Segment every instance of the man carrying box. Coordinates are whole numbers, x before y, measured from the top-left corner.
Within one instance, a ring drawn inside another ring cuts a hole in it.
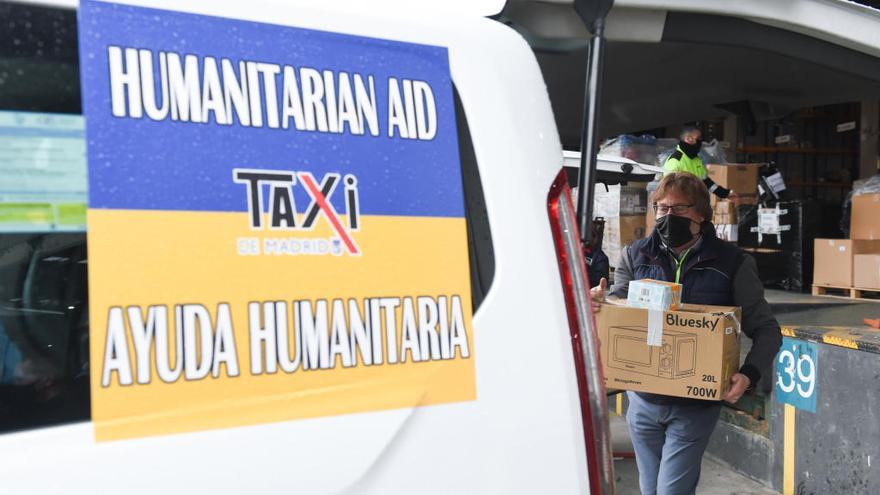
[[[780,329],[765,299],[754,259],[732,244],[719,240],[710,221],[712,214],[708,191],[702,181],[690,173],[670,173],[663,178],[652,198],[657,223],[651,236],[636,241],[624,250],[610,293],[611,297],[626,298],[631,280],[652,279],[682,284],[681,303],[742,307],[742,331],[754,341],[751,349],[738,373],[733,373],[722,399],[734,403],[761,378],[761,370],[768,370],[782,342]],[[701,459],[720,414],[721,402],[675,397],[639,392],[627,392],[630,402],[627,417],[640,475],[642,495],[694,493],[700,474]],[[590,293],[594,299],[603,301],[607,282],[603,279]]]

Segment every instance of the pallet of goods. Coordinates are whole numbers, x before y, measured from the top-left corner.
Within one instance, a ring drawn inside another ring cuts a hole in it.
[[[851,214],[850,239],[815,239],[815,258],[813,288],[813,295],[835,296],[862,299],[880,296],[880,192],[862,189],[854,191]]]

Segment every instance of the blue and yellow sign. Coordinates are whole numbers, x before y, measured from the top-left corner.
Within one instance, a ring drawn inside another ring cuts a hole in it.
[[[88,225],[93,419],[99,441],[469,400],[476,398],[466,229],[448,51],[443,48],[83,0],[79,13],[82,83],[88,145],[89,187]]]

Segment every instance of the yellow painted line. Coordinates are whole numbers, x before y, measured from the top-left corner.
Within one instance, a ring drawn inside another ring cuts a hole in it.
[[[848,336],[843,336],[849,333],[847,331],[833,330],[823,335],[823,341],[824,343],[838,346],[853,349],[858,349],[858,345],[857,341]]]
[[[617,395],[616,393],[616,412],[618,416],[622,416],[623,414],[623,395],[622,393],[618,393]]]
[[[784,404],[784,462],[783,485],[783,495],[794,495],[795,477],[795,416],[796,408],[789,404]]]
[[[821,327],[828,330],[822,336],[822,342],[826,344],[833,345],[850,349],[859,349],[858,340],[853,338],[852,332],[852,328],[842,327]],[[796,327],[790,327],[786,326],[781,328],[782,335],[788,337],[798,338]],[[816,337],[810,337],[811,340]]]

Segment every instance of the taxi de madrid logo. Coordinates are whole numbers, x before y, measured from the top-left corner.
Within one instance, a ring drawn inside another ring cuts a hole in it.
[[[264,238],[262,244],[255,238],[241,238],[238,242],[238,254],[260,254],[261,248],[264,254],[293,255],[360,255],[361,251],[352,236],[352,232],[359,230],[359,199],[357,178],[352,174],[326,173],[319,182],[311,172],[234,168],[233,181],[244,186],[246,196],[250,229],[254,231],[267,229],[277,231],[305,232],[314,230],[321,216],[327,221],[334,235],[328,238]],[[330,200],[339,188],[340,182],[344,184],[342,188],[344,193],[344,211],[341,215]],[[298,206],[294,196],[294,188],[302,188],[308,197],[308,204],[303,208]],[[268,200],[264,202],[264,189],[268,189]]]

